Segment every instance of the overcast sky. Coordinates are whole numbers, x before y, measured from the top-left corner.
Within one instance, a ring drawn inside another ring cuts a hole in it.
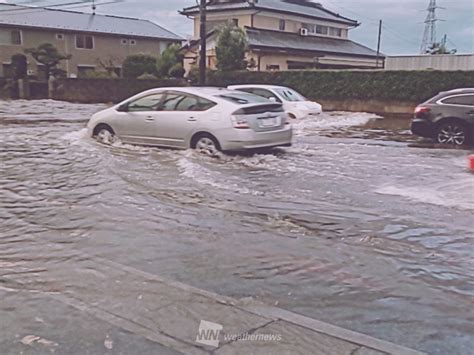
[[[384,23],[382,42],[382,51],[387,54],[409,54],[418,53],[420,47],[428,4],[430,0],[319,0],[325,7],[340,14],[357,20],[363,24],[350,32],[350,38],[372,48],[376,48],[378,29],[378,20],[382,19]],[[149,19],[163,26],[184,37],[192,36],[192,21],[178,14],[179,9],[195,4],[197,0],[125,0],[122,2],[98,6],[98,13],[105,14],[111,14]],[[474,53],[474,0],[438,0],[438,5],[446,9],[438,9],[438,18],[445,20],[438,23],[438,36],[448,35],[448,48],[457,48],[459,53]],[[33,2],[38,5],[65,3],[74,2],[70,0],[11,0],[5,2],[16,3]],[[86,12],[87,7],[73,9]],[[109,2],[111,0],[99,0],[96,2]]]

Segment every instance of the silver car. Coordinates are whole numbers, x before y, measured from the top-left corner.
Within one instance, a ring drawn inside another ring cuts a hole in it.
[[[282,146],[292,146],[292,128],[280,103],[275,103],[255,95],[226,89],[206,87],[181,87],[179,88],[160,88],[146,91],[94,115],[90,120],[87,127],[91,136],[103,141],[118,137],[122,142],[141,145],[169,147],[186,149],[191,148],[213,156],[219,151],[233,151]]]

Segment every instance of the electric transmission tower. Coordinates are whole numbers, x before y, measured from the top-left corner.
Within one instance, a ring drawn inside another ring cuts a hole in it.
[[[430,48],[437,45],[437,41],[436,24],[439,20],[436,16],[436,10],[439,8],[436,3],[436,0],[431,0],[428,9],[427,8],[428,13],[427,17],[425,21],[425,26],[423,38],[420,50],[421,54],[425,54]]]

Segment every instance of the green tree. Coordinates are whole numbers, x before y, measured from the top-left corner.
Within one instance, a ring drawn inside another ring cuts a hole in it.
[[[245,59],[245,54],[248,46],[248,42],[246,34],[242,29],[232,24],[227,24],[217,30],[217,39],[216,50],[217,68],[221,71],[226,71],[243,70],[247,68],[247,63]]]
[[[54,45],[49,43],[45,43],[40,45],[36,48],[30,48],[25,50],[25,54],[30,54],[38,63],[43,64],[45,70],[46,80],[49,80],[50,76],[61,74],[64,72],[57,67],[60,62],[66,60],[68,60],[73,56],[69,55],[64,55],[59,52]]]
[[[144,74],[148,74],[157,75],[156,62],[156,57],[149,55],[141,54],[136,55],[132,55],[127,57],[123,63],[123,76],[126,78],[138,78]]]
[[[184,74],[183,63],[183,55],[181,52],[181,46],[178,44],[172,44],[164,51],[157,60],[156,66],[159,77],[167,77],[182,78]]]

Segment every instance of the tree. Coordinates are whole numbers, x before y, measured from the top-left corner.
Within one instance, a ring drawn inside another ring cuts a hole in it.
[[[181,46],[177,44],[172,44],[164,51],[157,60],[156,66],[159,77],[165,77],[182,78],[184,75],[184,70],[182,62],[183,60],[183,55],[181,52]]]
[[[156,57],[150,55],[140,54],[132,55],[127,57],[123,63],[122,67],[123,69],[123,76],[126,78],[131,78],[135,79],[144,74],[148,74],[157,75],[156,62]]]
[[[66,60],[68,60],[73,56],[69,55],[64,55],[59,52],[52,44],[48,43],[44,43],[35,48],[26,49],[25,52],[26,54],[30,54],[37,62],[44,65],[46,80],[49,80],[50,76],[53,76],[63,74],[63,71],[57,67],[60,62]]]
[[[246,34],[241,28],[237,27],[233,24],[228,24],[217,30],[216,58],[218,70],[223,71],[243,70],[247,68],[247,63],[245,59],[245,54],[248,46],[248,42]]]
[[[19,79],[23,79],[27,77],[27,58],[25,55],[21,54],[16,54],[11,57],[11,59],[12,75],[15,80]]]

